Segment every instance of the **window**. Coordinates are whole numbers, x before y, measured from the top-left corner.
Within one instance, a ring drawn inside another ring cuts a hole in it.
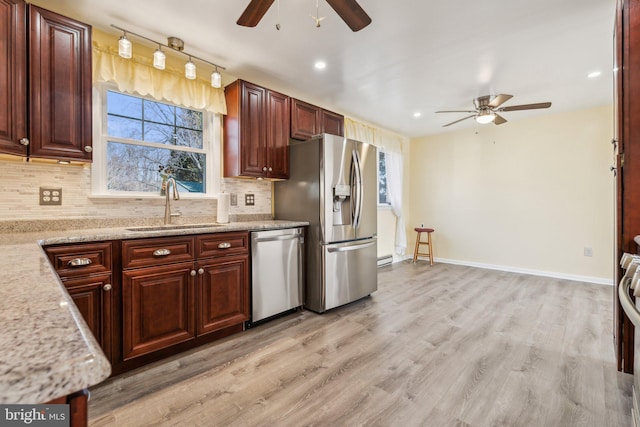
[[[387,186],[386,165],[385,158],[385,154],[382,150],[378,150],[378,205],[389,205]]]
[[[94,193],[116,195],[159,195],[164,189],[164,182],[169,178],[174,178],[181,194],[210,195],[214,194],[213,148],[212,135],[215,139],[216,132],[211,129],[216,120],[209,120],[213,113],[183,107],[139,96],[123,93],[104,87],[102,91],[102,110],[100,128],[100,145],[94,168]]]

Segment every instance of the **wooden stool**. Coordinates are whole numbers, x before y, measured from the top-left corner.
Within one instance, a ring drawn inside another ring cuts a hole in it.
[[[429,257],[430,265],[433,265],[433,249],[432,244],[431,233],[434,232],[434,229],[428,228],[414,228],[417,233],[416,243],[414,253],[413,260],[414,264],[417,260],[418,256],[424,256]],[[428,253],[419,253],[419,245],[428,245]],[[421,233],[427,233],[427,241],[425,242],[421,241]]]

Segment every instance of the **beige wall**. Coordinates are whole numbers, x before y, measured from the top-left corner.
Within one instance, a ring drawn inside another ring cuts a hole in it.
[[[411,140],[412,163],[410,174],[410,230],[421,223],[435,228],[434,243],[436,257],[445,261],[605,283],[611,283],[613,268],[613,176],[609,169],[612,163],[612,106],[602,107],[521,120],[498,126],[477,126],[469,129]],[[592,248],[593,257],[584,256],[584,248]],[[415,236],[411,231],[410,242],[415,242]]]

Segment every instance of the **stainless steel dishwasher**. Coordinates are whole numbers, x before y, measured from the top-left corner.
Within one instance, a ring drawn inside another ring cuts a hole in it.
[[[304,228],[290,228],[285,229],[251,232],[252,279],[252,316],[251,323],[253,323],[302,306],[303,302],[304,277],[303,262]]]

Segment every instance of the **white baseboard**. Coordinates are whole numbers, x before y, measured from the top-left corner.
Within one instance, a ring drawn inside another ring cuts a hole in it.
[[[554,272],[530,269],[514,267],[464,261],[442,258],[435,257],[433,261],[448,264],[461,265],[480,268],[495,270],[518,273],[554,278],[590,283],[604,285],[613,286],[613,279],[597,277],[576,275]],[[401,261],[412,259],[412,256],[405,256]]]

